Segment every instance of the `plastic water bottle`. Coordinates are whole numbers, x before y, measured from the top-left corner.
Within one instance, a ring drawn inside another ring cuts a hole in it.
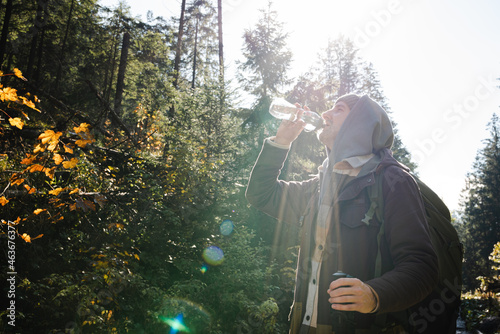
[[[272,103],[269,110],[270,114],[279,119],[284,119],[292,121],[294,120],[299,109],[295,105],[290,103],[282,98],[275,98]],[[304,130],[307,131],[314,131],[319,129],[323,127],[323,120],[320,115],[312,111],[304,110],[301,119],[303,121],[306,123]]]

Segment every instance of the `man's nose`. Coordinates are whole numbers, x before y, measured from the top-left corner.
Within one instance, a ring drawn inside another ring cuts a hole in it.
[[[329,109],[331,110],[328,110],[322,113],[322,115],[321,115],[323,119],[327,120],[331,120],[332,118],[333,109]]]

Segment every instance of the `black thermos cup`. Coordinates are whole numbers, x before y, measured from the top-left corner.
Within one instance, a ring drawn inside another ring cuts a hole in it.
[[[354,312],[348,311],[340,311],[331,309],[331,313],[332,321],[332,326],[335,333],[344,334],[355,334],[354,317]],[[342,278],[351,278],[353,277],[341,271],[337,271],[337,272],[333,274],[333,281]]]

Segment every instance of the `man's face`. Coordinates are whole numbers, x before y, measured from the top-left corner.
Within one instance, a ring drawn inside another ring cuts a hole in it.
[[[325,125],[322,130],[318,134],[318,139],[331,150],[333,146],[335,140],[339,132],[341,127],[350,111],[350,108],[342,101],[338,101],[332,109],[325,111],[322,115],[323,120],[324,118]]]

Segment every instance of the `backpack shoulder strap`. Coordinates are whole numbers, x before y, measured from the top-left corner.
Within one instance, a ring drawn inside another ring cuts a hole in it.
[[[381,223],[383,219],[383,193],[382,188],[384,168],[379,172],[374,173],[375,183],[368,188],[368,193],[370,201],[370,206],[365,216],[362,220],[368,226],[375,215]]]
[[[384,208],[383,189],[384,173],[385,169],[380,170],[382,171],[375,173],[375,184],[371,186],[369,192],[370,202],[370,208],[367,214],[373,209],[374,213],[371,213],[372,219],[374,215],[380,223],[380,228],[377,237],[377,242],[378,248],[376,260],[375,265],[375,277],[380,277],[382,274],[381,246],[381,240],[385,233]]]
[[[368,193],[370,201],[370,206],[362,221],[368,225],[372,218],[376,217],[380,224],[380,228],[377,237],[377,254],[375,264],[375,268],[374,277],[380,277],[382,274],[382,270],[381,241],[385,233],[384,215],[383,208],[384,210],[383,193],[384,169],[379,172],[374,174],[375,179],[375,183],[368,189]],[[375,334],[381,332],[387,325],[387,313],[382,314],[376,314],[375,320],[370,329],[370,333]]]

